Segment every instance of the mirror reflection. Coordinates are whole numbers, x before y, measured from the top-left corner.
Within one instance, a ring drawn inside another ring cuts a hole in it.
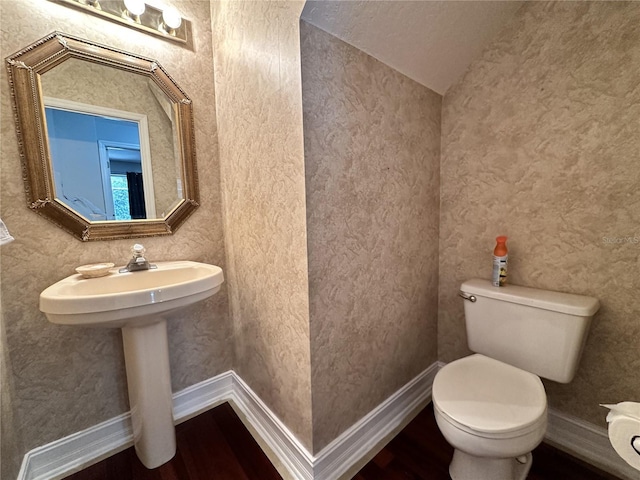
[[[45,101],[45,112],[56,196],[60,201],[90,221],[147,219],[147,210],[153,219],[155,207],[152,196],[144,193],[144,185],[152,182],[142,174],[142,157],[140,149],[140,132],[138,123],[121,118],[95,115],[78,110],[70,110],[51,106],[51,102]]]
[[[89,221],[125,221],[164,218],[182,198],[179,153],[175,147],[175,127],[176,112],[173,104],[150,78],[134,73],[115,69],[79,59],[71,59],[41,75],[41,86],[44,99],[47,135],[51,157],[56,199]],[[80,79],[73,82],[68,79]]]

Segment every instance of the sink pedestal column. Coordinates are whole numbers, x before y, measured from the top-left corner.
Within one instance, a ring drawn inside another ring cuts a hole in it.
[[[135,327],[125,326],[122,330],[127,379],[135,449],[140,461],[148,468],[155,468],[169,461],[175,454],[176,448],[169,360],[166,320],[155,317],[154,322]]]

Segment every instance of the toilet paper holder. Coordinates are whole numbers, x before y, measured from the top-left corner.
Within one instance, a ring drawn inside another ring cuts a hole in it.
[[[611,410],[607,415],[606,420],[608,424],[608,431],[610,443],[619,456],[635,469],[640,471],[640,435],[638,434],[640,430],[640,403],[636,402],[621,402],[617,404],[602,404],[600,405]]]

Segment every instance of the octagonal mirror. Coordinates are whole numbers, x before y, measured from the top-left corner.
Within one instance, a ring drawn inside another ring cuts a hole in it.
[[[199,199],[195,151],[192,103],[186,94],[157,61],[61,33],[55,32],[7,58],[23,167],[23,178],[29,207],[83,241],[165,235],[173,233],[197,207]]]

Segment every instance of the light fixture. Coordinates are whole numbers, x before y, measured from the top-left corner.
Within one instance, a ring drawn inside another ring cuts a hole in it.
[[[175,8],[169,7],[163,11],[162,15],[164,30],[171,35],[175,35],[175,31],[180,27],[182,23],[182,19],[179,13]]]
[[[53,2],[75,8],[89,13],[168,40],[185,44],[189,48],[193,49],[192,39],[190,38],[191,26],[190,22],[182,17],[174,7],[168,7],[164,10],[145,4],[145,0],[49,0]]]
[[[133,19],[137,23],[141,23],[140,16],[145,12],[146,6],[143,0],[124,0],[125,11],[123,13],[129,18]]]

